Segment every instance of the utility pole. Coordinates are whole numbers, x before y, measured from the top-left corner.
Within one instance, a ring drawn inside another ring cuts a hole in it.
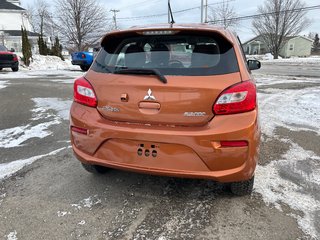
[[[203,23],[203,12],[204,4],[203,0],[201,0],[201,21],[199,22]]]
[[[120,10],[112,9],[109,11],[113,12],[114,17],[113,15],[113,17],[115,29],[117,29],[116,13],[119,12],[120,12]]]
[[[208,23],[208,0],[205,0],[205,21],[203,22]]]
[[[170,4],[170,0],[168,0],[168,23],[170,23],[170,9],[169,8]]]

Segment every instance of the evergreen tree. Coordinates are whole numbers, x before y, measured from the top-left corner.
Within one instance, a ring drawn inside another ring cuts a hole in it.
[[[60,57],[63,61],[64,59],[62,55],[62,45],[60,45],[59,39],[57,36],[55,39],[54,46],[52,48],[52,55]]]
[[[27,31],[22,27],[21,27],[22,43],[22,48],[23,60],[26,65],[29,66],[30,62],[31,57],[32,59],[32,55],[31,46],[28,38]]]
[[[49,50],[45,41],[44,40],[42,35],[40,33],[38,40],[39,54],[42,55],[48,55],[49,51]]]
[[[314,40],[313,45],[313,49],[316,50],[320,48],[319,38],[318,34],[316,34]]]

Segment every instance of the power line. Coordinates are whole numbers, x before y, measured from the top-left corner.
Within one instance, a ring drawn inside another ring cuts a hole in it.
[[[237,21],[246,20],[263,16],[273,15],[279,13],[281,14],[286,13],[304,11],[308,11],[313,10],[320,9],[320,5],[316,5],[312,6],[299,8],[294,9],[277,11],[265,13],[250,15],[243,16],[231,18],[225,19],[220,19],[216,20],[208,21],[208,23],[220,23],[226,21]]]
[[[118,18],[120,20],[137,20],[145,18],[151,18],[158,17],[167,16],[168,13],[164,13],[149,15],[141,16],[132,17],[128,17]],[[199,9],[202,7],[200,6],[195,6],[197,7],[193,7],[180,10],[176,11],[173,11],[174,14],[180,13],[193,10],[195,9]],[[218,2],[216,3],[208,4],[208,6],[211,5],[215,5],[220,4],[223,2]],[[229,1],[224,1],[227,2],[236,1],[234,0],[227,0]]]
[[[134,7],[139,5],[144,7],[145,6],[150,5],[150,3],[160,2],[162,0],[146,0],[144,1],[132,4],[126,5],[128,6],[121,7],[122,12],[124,9],[125,9]]]

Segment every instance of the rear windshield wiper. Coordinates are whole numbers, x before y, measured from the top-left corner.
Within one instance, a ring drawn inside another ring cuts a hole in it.
[[[156,69],[147,69],[133,68],[127,69],[129,68],[122,68],[114,71],[114,73],[119,74],[139,74],[156,75],[162,83],[167,83],[167,79],[162,75],[160,71]]]

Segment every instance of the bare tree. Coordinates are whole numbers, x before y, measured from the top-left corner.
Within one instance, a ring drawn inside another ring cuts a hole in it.
[[[258,7],[258,12],[261,14],[255,18],[252,23],[254,33],[260,36],[266,44],[269,51],[273,54],[275,59],[277,59],[280,51],[286,42],[288,36],[293,36],[298,34],[310,24],[310,21],[306,17],[306,11],[303,10],[305,4],[299,0],[265,0],[264,4]]]
[[[66,41],[70,48],[79,51],[85,50],[91,45],[95,43],[108,29],[110,25],[107,20],[107,12],[102,5],[101,7],[96,0],[56,0],[56,14],[58,18],[58,23],[61,35],[62,40]]]
[[[209,18],[209,22],[214,24],[223,26],[225,29],[228,28],[236,26],[236,25],[238,22],[237,18],[236,20],[237,15],[233,7],[229,5],[228,1],[223,1],[223,2],[215,7],[210,7],[210,13],[208,17]]]
[[[38,33],[42,36],[48,33],[49,31],[51,19],[51,14],[49,9],[50,7],[46,1],[42,0],[36,0],[33,6],[28,6],[28,10],[27,10],[30,23],[34,31]]]

